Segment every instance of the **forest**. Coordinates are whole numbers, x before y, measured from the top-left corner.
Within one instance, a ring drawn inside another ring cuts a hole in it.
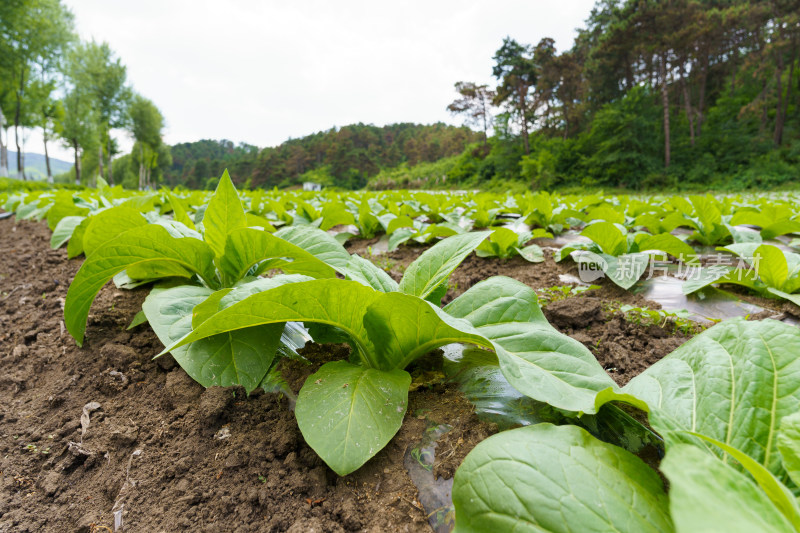
[[[344,189],[433,188],[525,189],[616,188],[628,190],[774,188],[795,185],[800,161],[800,72],[796,72],[800,47],[800,3],[796,0],[745,1],[691,0],[599,0],[568,50],[557,51],[553,38],[532,36],[529,42],[506,37],[487,64],[496,83],[455,82],[455,100],[446,108],[467,126],[396,124],[385,126],[357,124],[326,130],[266,148],[224,140],[205,140],[168,146],[163,140],[165,118],[153,102],[131,90],[124,64],[107,43],[83,42],[76,38],[72,14],[57,0],[21,0],[0,5],[0,176],[16,168],[18,177],[25,179],[24,132],[41,128],[46,158],[49,142],[58,142],[74,151],[75,168],[55,181],[92,183],[97,176],[129,188],[146,188],[162,184],[211,189],[225,167],[236,183],[252,187],[283,188],[310,181]],[[115,134],[134,138],[132,153],[122,155]],[[8,145],[16,146],[16,161],[8,161]]]
[[[244,144],[235,145],[230,141],[203,140],[198,142],[177,144],[171,147],[172,165],[164,171],[164,182],[172,186],[181,185],[191,188],[214,189],[218,176],[227,168],[233,180],[251,187],[280,188],[298,185],[305,181],[351,189],[361,188],[382,169],[435,161],[461,153],[468,144],[478,140],[480,135],[465,127],[456,127],[443,124],[423,125],[402,123],[379,127],[372,125],[358,124],[335,128],[296,139],[291,139],[278,146],[260,150],[255,146]]]
[[[800,158],[800,73],[796,72],[800,39],[800,2],[781,0],[759,2],[703,0],[599,0],[571,48],[559,54],[549,37],[532,46],[507,37],[493,57],[492,71],[497,83],[495,87],[467,82],[455,83],[459,97],[448,108],[485,132],[493,126],[494,134],[481,146],[472,146],[458,157],[409,171],[383,173],[370,184],[377,189],[414,183],[431,186],[429,177],[446,173],[450,182],[481,187],[494,180],[518,180],[527,187],[546,189],[570,187],[619,187],[628,189],[773,187],[797,181]]]

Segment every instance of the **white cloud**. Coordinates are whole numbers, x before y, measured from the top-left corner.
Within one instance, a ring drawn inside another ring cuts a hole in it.
[[[507,34],[522,42],[534,44],[544,37],[554,37],[559,51],[571,46],[577,28],[588,16],[594,0],[572,0],[555,3],[543,0],[460,1],[456,0],[392,2],[353,0],[334,2],[315,0],[288,2],[248,0],[219,1],[201,0],[64,0],[75,14],[80,37],[108,42],[128,68],[128,78],[136,90],[155,102],[167,119],[166,142],[171,143],[221,137],[262,146],[277,145],[284,140],[359,121],[381,125],[394,122],[461,122],[444,109],[455,96],[453,84],[460,80],[491,83],[492,56]],[[41,136],[31,135],[26,149],[38,152]],[[54,150],[60,157],[68,157],[68,151]],[[121,145],[127,149],[131,142],[125,137]]]

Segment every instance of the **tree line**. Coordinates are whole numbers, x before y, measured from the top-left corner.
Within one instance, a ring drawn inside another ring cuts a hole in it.
[[[330,186],[352,189],[362,188],[369,179],[383,169],[434,161],[461,153],[467,145],[479,140],[479,135],[466,127],[456,127],[443,124],[422,125],[401,123],[384,126],[357,124],[340,127],[289,140],[277,146],[262,149],[243,143],[236,145],[230,141],[205,140],[171,146],[172,165],[164,171],[164,182],[170,185],[182,185],[192,188],[213,188],[223,169],[227,168],[234,181],[247,187],[280,188],[296,186],[308,181]]]
[[[53,182],[47,143],[57,141],[74,152],[74,178],[76,183],[86,182],[92,177],[101,176],[112,186],[116,179],[113,158],[120,150],[112,131],[125,130],[136,140],[130,158],[137,169],[138,177],[125,173],[126,186],[143,188],[151,185],[161,169],[171,164],[169,149],[162,141],[164,118],[153,102],[133,91],[128,83],[126,68],[106,42],[83,42],[75,34],[73,14],[58,0],[7,0],[0,3],[0,175],[8,176],[11,165],[15,163],[17,178],[26,179],[23,148],[28,131],[39,127],[43,134],[48,181]],[[12,130],[17,162],[8,161],[8,146],[11,142]]]
[[[458,98],[447,108],[483,132],[483,141],[452,160],[447,172],[452,181],[479,184],[490,179],[525,179],[535,187],[549,188],[567,185],[622,186],[632,188],[714,183],[741,186],[767,186],[798,179],[800,164],[800,74],[797,70],[800,47],[800,3],[796,0],[599,0],[569,50],[559,53],[552,38],[544,38],[532,46],[507,37],[493,57],[492,72],[497,84],[485,85],[462,81],[455,84]]]

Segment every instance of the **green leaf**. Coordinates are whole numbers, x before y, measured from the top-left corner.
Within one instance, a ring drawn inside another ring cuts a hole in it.
[[[263,230],[275,233],[276,229],[270,221],[263,217],[247,212],[246,215],[246,219],[248,227],[262,228]]]
[[[167,192],[166,194],[173,212],[174,219],[192,230],[196,230],[194,223],[188,215],[181,200],[177,198],[171,193]]]
[[[271,366],[283,328],[283,324],[271,324],[267,326],[253,327],[212,336],[172,350],[172,355],[187,374],[205,387],[242,385],[249,393],[257,387]],[[153,330],[164,345],[168,346],[192,331],[193,310],[211,296],[210,289],[185,285],[166,289],[155,288],[144,301],[143,309]]]
[[[515,232],[507,228],[501,227],[496,229],[489,235],[489,239],[482,242],[476,249],[476,254],[480,257],[489,257],[494,256],[504,258],[509,258],[513,250],[517,247],[518,241],[518,236]]]
[[[91,219],[87,217],[77,226],[73,232],[71,237],[68,242],[67,247],[67,255],[69,259],[71,259],[83,253],[83,238]]]
[[[785,486],[770,472],[760,464],[736,448],[699,433],[693,433],[694,436],[717,446],[736,460],[750,474],[767,496],[783,515],[800,531],[800,506],[791,491]]]
[[[670,482],[670,509],[677,533],[753,533],[795,533],[796,531],[769,499],[749,477],[725,464],[717,458],[704,452],[692,445],[678,444],[670,448],[660,467]]]
[[[148,321],[147,320],[146,316],[142,310],[138,311],[129,325],[126,329],[130,330]]]
[[[772,320],[752,322],[741,319],[734,319],[719,324],[698,335],[631,380],[622,390],[645,401],[649,407],[651,425],[670,443],[686,441],[680,431],[701,433],[742,451],[780,478],[784,475],[781,459],[777,449],[777,432],[781,418],[800,411],[800,388],[796,377],[800,374],[800,360],[797,356],[797,348],[800,344],[800,328]],[[711,451],[716,451],[694,439],[694,443]]]
[[[339,272],[344,274],[351,256],[337,240],[326,232],[310,226],[289,226],[276,231],[276,236],[301,248],[321,261],[329,265]]]
[[[269,269],[279,269],[286,273],[295,273],[317,278],[331,278],[335,276],[335,272],[333,268],[304,249],[268,232],[252,228],[241,228],[228,234],[225,251],[219,263],[224,276],[224,284],[230,286],[245,277],[253,266],[259,264],[258,272],[263,272]]]
[[[515,322],[532,322],[544,325],[550,326],[541,310],[536,293],[529,287],[523,283],[511,278],[500,276],[495,276],[476,284],[444,308],[445,312],[454,317],[468,320],[474,327],[481,328],[490,325],[500,327],[504,324]]]
[[[545,260],[543,251],[541,247],[535,244],[531,244],[523,248],[516,248],[516,250],[525,260],[529,262],[536,263],[542,262]]]
[[[145,226],[148,222],[141,213],[126,207],[115,207],[98,213],[90,217],[83,236],[83,251],[87,259],[98,248],[120,235],[134,228]]]
[[[372,262],[357,255],[352,255],[348,263],[346,278],[357,281],[376,290],[383,292],[392,292],[398,290],[398,284],[383,270],[374,265]]]
[[[754,268],[757,268],[758,276],[768,287],[772,287],[779,290],[783,289],[789,273],[787,261],[783,251],[773,245],[761,244],[754,252],[754,258],[758,258]]]
[[[325,363],[318,371],[307,379],[298,396],[295,412],[299,427],[306,441],[336,473],[343,476],[355,471],[385,446],[400,428],[406,411],[411,377],[407,372],[400,370],[387,372],[355,365],[342,361]]]
[[[468,322],[459,320],[447,314],[431,303],[414,296],[395,292],[383,294],[370,305],[364,316],[364,323],[376,352],[376,367],[383,370],[402,369],[419,357],[439,347],[456,342],[476,344],[491,348],[491,344],[477,334]]]
[[[535,292],[524,284],[510,278],[494,277],[475,285],[447,306],[444,311],[454,317],[465,319],[475,327],[477,332],[493,343],[504,376],[517,390],[534,399],[548,403],[560,409],[581,413],[594,413],[607,401],[619,399],[641,406],[634,397],[621,397],[619,389],[588,349],[579,342],[557,331],[549,325],[540,310]]]
[[[626,236],[618,226],[611,222],[598,222],[588,225],[581,233],[581,235],[590,239],[598,245],[604,253],[613,256],[619,256],[627,251],[627,240]]]
[[[128,231],[105,243],[87,258],[79,270],[69,288],[65,302],[64,315],[67,329],[81,346],[90,307],[100,289],[117,273],[132,267],[150,265],[154,268],[149,273],[156,277],[190,277],[196,273],[205,280],[213,280],[214,274],[211,251],[204,242],[190,238],[176,239],[170,236],[165,228],[157,225],[145,225]]]
[[[785,469],[796,486],[800,486],[800,413],[795,413],[782,418],[777,436],[777,444],[783,463]]]
[[[589,264],[598,265],[609,279],[614,283],[620,287],[627,290],[635,284],[647,270],[650,263],[650,255],[645,253],[637,253],[623,254],[616,257],[608,254],[598,254],[588,251],[583,251],[576,254],[575,262],[579,264]]]
[[[374,351],[363,323],[364,311],[381,293],[354,281],[327,279],[288,284],[253,295],[217,313],[212,320],[206,321],[168,350],[173,350],[178,347],[205,337],[247,327],[292,321],[301,322],[317,322],[341,328],[354,341],[361,356],[367,359],[371,358]],[[375,363],[368,366],[376,367]]]
[[[483,441],[472,450],[456,473],[453,488],[457,533],[496,531],[571,533],[611,531],[645,533],[662,533],[672,531],[666,494],[659,476],[636,456],[618,447],[599,441],[584,430],[575,426],[554,426],[550,424],[539,424],[500,433]]]
[[[71,238],[75,230],[86,218],[82,216],[67,216],[62,218],[55,227],[51,236],[50,244],[52,249],[58,249]]]
[[[687,262],[694,258],[696,254],[693,248],[673,235],[666,233],[655,235],[648,235],[639,240],[638,245],[640,252],[651,251],[655,250],[664,252],[674,257]]]
[[[239,197],[226,169],[220,179],[216,190],[209,202],[203,217],[204,237],[216,257],[220,258],[224,256],[227,237],[232,231],[247,227],[246,216]]]
[[[463,260],[488,236],[491,232],[475,232],[450,237],[443,240],[427,250],[409,265],[398,287],[400,292],[424,298],[445,281]]]

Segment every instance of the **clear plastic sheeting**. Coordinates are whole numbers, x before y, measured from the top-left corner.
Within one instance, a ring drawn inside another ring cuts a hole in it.
[[[418,500],[422,505],[432,529],[437,533],[449,533],[454,528],[455,518],[452,496],[453,479],[436,478],[433,473],[436,446],[438,438],[453,428],[446,424],[433,424],[427,428],[422,441],[406,452],[404,459],[404,465],[412,481],[418,489]]]
[[[650,279],[643,279],[633,288],[633,292],[660,304],[663,309],[667,311],[688,310],[692,319],[705,324],[709,324],[726,319],[760,313],[764,308],[741,300],[732,294],[713,287],[707,287],[689,295],[684,294],[682,290],[682,280],[667,276],[661,276]]]

